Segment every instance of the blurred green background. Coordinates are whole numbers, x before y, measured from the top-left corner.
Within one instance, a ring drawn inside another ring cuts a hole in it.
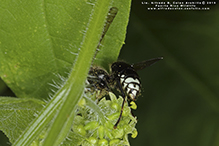
[[[146,5],[142,5],[140,0],[134,0],[132,3],[130,18],[127,33],[127,37],[119,58],[130,63],[138,62],[163,55],[165,59],[159,62],[154,65],[139,72],[142,81],[143,91],[137,102],[138,108],[134,113],[138,118],[137,128],[139,133],[136,139],[130,138],[131,145],[136,146],[218,146],[219,144],[219,64],[219,49],[218,45],[219,41],[219,9],[218,5],[210,7],[210,11],[148,11]],[[13,95],[7,87],[0,80],[0,96]],[[5,141],[1,139],[0,146],[7,145]],[[4,135],[0,132],[0,137],[6,139]]]
[[[164,56],[164,60],[157,62],[155,65],[138,72],[142,80],[143,91],[137,102],[138,108],[134,113],[138,118],[137,127],[139,134],[135,139],[130,138],[131,145],[140,146],[219,146],[219,55],[219,9],[218,5],[210,6],[211,10],[207,11],[148,11],[146,5],[142,5],[140,0],[133,0],[131,10],[130,19],[128,27],[126,40],[120,55],[120,59],[130,63],[134,63],[160,56]]]

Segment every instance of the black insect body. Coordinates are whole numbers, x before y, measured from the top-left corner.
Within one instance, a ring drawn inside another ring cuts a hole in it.
[[[111,65],[112,76],[113,80],[115,80],[117,87],[121,92],[122,96],[123,97],[127,96],[129,100],[135,101],[137,97],[140,93],[141,89],[141,85],[139,77],[137,73],[133,67],[133,66],[128,64],[124,62],[116,62]]]
[[[120,115],[115,125],[114,126],[115,129],[120,121],[123,111],[124,104],[126,100],[127,97],[129,101],[135,101],[140,94],[141,92],[141,82],[139,76],[136,71],[144,68],[149,66],[162,59],[164,59],[162,57],[158,57],[150,60],[131,65],[124,62],[116,62],[111,65],[111,71],[109,75],[105,70],[95,67],[91,67],[87,80],[89,84],[88,84],[93,90],[100,91],[100,96],[102,96],[110,91],[115,88],[118,89],[121,94],[122,98],[123,96],[123,101]]]
[[[87,89],[91,90],[91,92],[98,91],[100,92],[97,95],[98,100],[100,98],[106,94],[110,91],[111,82],[111,78],[108,73],[104,70],[98,67],[91,67],[89,71],[89,73],[87,79]]]

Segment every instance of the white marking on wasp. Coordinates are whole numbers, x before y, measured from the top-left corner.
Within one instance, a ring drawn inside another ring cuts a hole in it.
[[[134,94],[130,93],[128,94],[131,99],[134,100],[135,100],[135,96],[136,97]]]
[[[128,77],[128,78],[124,80],[124,78],[119,80],[121,81],[122,84],[123,82],[123,89],[125,89],[127,94],[128,94],[129,97],[133,100],[135,100],[138,93],[140,89],[140,82],[137,78],[135,79],[131,77]]]
[[[138,91],[139,89],[139,84],[135,84],[131,83],[128,85],[128,88],[133,89]]]
[[[137,90],[133,90],[132,93],[132,94],[136,96],[137,92]]]
[[[123,75],[125,74],[121,75],[120,80],[121,85],[125,79],[125,75]]]
[[[135,83],[140,84],[140,82],[137,78],[135,79],[131,78],[133,77],[129,77],[124,81],[127,83]]]
[[[126,83],[124,83],[123,86],[124,90],[126,88],[128,84]]]
[[[134,101],[136,98],[137,92],[139,91],[135,90],[132,90],[129,94],[128,92],[129,97]]]
[[[127,92],[128,94],[131,89],[129,88],[127,88],[126,92]]]
[[[99,77],[99,78],[103,80],[103,79],[105,75],[103,74],[101,74],[97,76]]]

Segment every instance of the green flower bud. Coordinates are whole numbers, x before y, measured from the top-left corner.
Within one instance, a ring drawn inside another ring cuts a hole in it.
[[[81,135],[85,136],[86,135],[86,131],[83,125],[79,125],[77,126],[76,127],[76,131],[75,132]]]
[[[98,130],[99,138],[102,139],[103,139],[104,135],[104,126],[99,126]]]
[[[105,132],[106,136],[110,139],[114,139],[113,138],[111,131],[110,131],[106,129]]]
[[[114,125],[110,122],[109,121],[105,121],[107,122],[103,125],[109,129],[112,129]]]
[[[97,138],[93,137],[89,137],[88,140],[89,143],[93,145],[97,144],[98,140]]]
[[[83,107],[86,105],[86,100],[84,98],[80,98],[82,99],[78,102],[78,106]]]
[[[130,107],[135,110],[136,108],[137,110],[137,106],[135,102],[133,101],[131,101],[130,104],[131,106]]]
[[[126,106],[125,106],[123,110],[122,116],[125,117],[129,115],[130,113],[130,108]]]
[[[132,134],[131,136],[132,138],[136,138],[138,134],[137,130],[135,129]]]
[[[124,130],[120,128],[116,128],[118,129],[114,129],[112,132],[112,133],[114,137],[114,138],[118,138],[122,139],[124,135]]]
[[[112,146],[117,146],[119,144],[120,140],[118,139],[112,139],[111,141],[110,139],[109,145]]]
[[[117,97],[115,96],[116,95],[111,92],[109,92],[110,100],[113,102],[118,102],[117,99]]]
[[[108,118],[111,122],[112,121],[119,118],[120,113],[119,112],[115,112],[117,113],[114,113],[108,116]]]
[[[76,115],[74,121],[74,123],[79,124],[84,124],[84,118],[81,116],[80,115]]]
[[[98,142],[98,146],[108,146],[108,141],[105,139],[100,139]]]
[[[116,102],[112,102],[111,107],[113,109],[116,111],[119,111],[120,107],[120,105]]]
[[[84,126],[85,130],[92,130],[96,129],[99,125],[97,121],[93,121],[89,122]]]

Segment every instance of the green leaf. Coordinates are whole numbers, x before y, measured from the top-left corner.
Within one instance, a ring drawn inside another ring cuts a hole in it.
[[[0,39],[0,75],[5,82],[13,91],[18,97],[22,97],[46,98],[52,87],[48,84],[58,80],[57,75],[66,76],[73,64],[80,49],[81,42],[84,36],[92,8],[92,2],[80,1],[81,0],[67,1],[55,0],[42,2],[38,0],[34,1],[15,1],[9,0],[7,1],[1,1],[0,16]],[[103,46],[97,57],[98,61],[94,64],[99,64],[108,68],[108,64],[116,60],[125,37],[129,13],[129,8],[130,3],[123,0],[121,0],[110,5],[118,7],[119,11],[113,23],[110,27],[106,36],[103,42]]]
[[[118,8],[118,12],[112,23],[109,28],[103,40],[100,50],[97,55],[97,58],[94,63],[96,65],[102,66],[103,67],[107,70],[109,69],[109,65],[116,61],[117,61],[120,50],[121,49],[123,44],[125,44],[124,39],[125,41],[126,33],[126,29],[127,25],[128,25],[131,1],[132,0],[126,1],[128,0],[118,0],[114,2],[113,2],[112,6]]]
[[[110,6],[110,0],[104,2],[100,0],[95,2],[91,12],[90,19],[88,23],[88,25],[86,29],[85,35],[81,44],[81,51],[78,56],[77,60],[75,63],[74,68],[71,73],[63,88],[60,91],[60,95],[64,97],[60,97],[59,92],[55,98],[62,98],[66,99],[61,107],[56,119],[52,125],[48,135],[45,140],[44,144],[45,146],[50,145],[59,145],[66,137],[72,124],[75,114],[75,107],[82,95],[83,95],[84,85],[92,60],[94,54],[96,50],[96,47],[98,44],[101,32],[103,31],[103,27],[106,20],[106,16],[109,10]],[[80,75],[80,78],[76,78],[79,77]],[[83,61],[86,60],[88,61]]]
[[[39,112],[43,107],[43,104],[46,104],[40,100],[34,99],[21,99],[9,97],[0,97],[0,128],[7,136],[10,140],[10,142],[14,142],[22,133],[23,131],[32,120],[37,117],[37,116]]]
[[[116,7],[120,10],[116,18],[107,33],[102,43],[101,49],[94,64],[105,66],[109,63],[116,60],[125,38],[126,28],[128,21],[130,5],[130,1],[120,0],[122,1],[113,2],[110,0],[102,2],[100,0],[94,1],[64,1],[56,0],[54,1],[48,1],[44,2],[40,1],[29,2],[25,1],[5,1],[1,2],[0,15],[1,18],[0,37],[5,39],[0,39],[0,75],[5,82],[14,92],[18,97],[22,97],[46,98],[51,91],[58,91],[42,111],[39,115],[37,119],[33,120],[14,145],[28,145],[39,136],[40,132],[52,121],[54,122],[45,141],[45,145],[55,145],[60,144],[67,135],[71,127],[75,112],[75,106],[83,93],[85,80],[97,45],[102,34],[103,28],[109,7]],[[70,71],[74,63],[74,68]],[[68,76],[68,81],[64,78]]]

